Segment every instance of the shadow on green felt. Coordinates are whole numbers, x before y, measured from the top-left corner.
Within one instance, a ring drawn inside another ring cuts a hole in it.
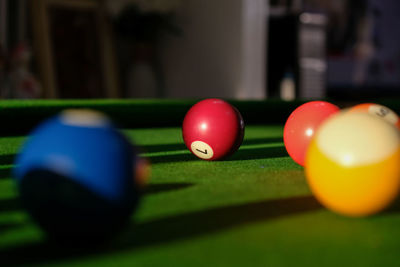
[[[143,223],[134,224],[124,232],[122,240],[116,246],[121,248],[128,247],[139,247],[150,246],[158,244],[172,242],[221,231],[232,228],[254,223],[277,219],[281,217],[289,216],[317,210],[323,207],[311,196],[302,196],[283,199],[276,199],[214,208],[198,212],[193,212],[170,217],[163,218]]]
[[[0,165],[9,165],[14,163],[14,160],[17,155],[18,154],[9,154],[5,155],[0,155]]]
[[[246,149],[240,149],[234,154],[230,157],[225,160],[227,161],[232,161],[249,160],[262,159],[273,158],[284,157],[288,156],[287,152],[284,146],[282,145],[283,146],[271,147],[266,147]]]
[[[91,257],[108,253],[158,245],[183,240],[214,233],[241,226],[259,222],[265,222],[271,220],[275,220],[287,216],[292,216],[321,209],[320,204],[311,196],[301,196],[282,199],[277,199],[254,202],[214,208],[202,211],[192,212],[141,223],[133,223],[110,245],[96,248],[92,247],[81,247],[67,248],[56,246],[52,243],[46,242],[27,244],[12,248],[0,249],[0,262],[7,264],[34,264],[55,262],[65,259]]]
[[[242,146],[249,145],[269,144],[274,143],[278,143],[283,142],[283,138],[281,137],[269,137],[265,138],[258,138],[244,139],[242,145]]]
[[[149,195],[166,192],[174,191],[187,188],[192,186],[195,184],[189,183],[160,183],[158,184],[151,184],[146,187],[143,193],[143,194],[148,195]],[[22,209],[22,205],[19,199],[17,198],[12,198],[8,199],[0,199],[0,213],[18,211]]]
[[[231,156],[223,160],[225,161],[230,161],[249,160],[262,159],[284,157],[288,156],[285,148],[282,144],[282,146],[273,147],[245,148],[240,149],[235,153]],[[198,160],[198,158],[193,155],[189,153],[173,155],[165,155],[149,156],[147,157],[151,163],[164,163],[181,162]]]
[[[148,145],[139,145],[140,149],[141,152],[148,153],[164,152],[171,151],[176,151],[185,150],[186,148],[185,144],[182,142],[183,143],[170,144],[166,144]]]
[[[17,198],[13,198],[9,199],[0,199],[0,214],[5,212],[9,212],[18,211],[22,209],[22,207],[19,199]]]
[[[8,231],[8,230],[17,228],[21,226],[23,224],[13,223],[0,223],[0,236],[2,232]]]
[[[151,164],[162,163],[182,162],[193,161],[198,159],[188,151],[186,152],[189,152],[184,154],[168,155],[162,155],[152,156],[148,156],[145,158],[149,159]]]
[[[0,180],[3,179],[11,178],[12,174],[12,167],[8,167],[4,168],[1,168],[0,171]]]
[[[159,183],[157,184],[149,184],[145,189],[143,193],[146,195],[148,195],[160,193],[165,192],[174,191],[187,188],[192,186],[195,184],[189,183]]]
[[[383,213],[399,213],[400,211],[400,195],[397,196],[397,197],[386,210],[383,211]]]
[[[16,156],[16,154],[10,154],[6,155],[0,155],[0,165],[10,165],[14,163],[14,160]],[[6,167],[0,169],[0,179],[12,178],[11,177],[12,167]]]
[[[146,153],[168,152],[171,151],[179,151],[187,149],[185,145],[182,140],[182,143],[168,144],[145,145],[139,145],[140,149],[141,152]],[[243,146],[247,145],[268,144],[272,143],[283,142],[283,141],[282,137],[270,137],[268,138],[259,138],[245,139],[242,144]]]

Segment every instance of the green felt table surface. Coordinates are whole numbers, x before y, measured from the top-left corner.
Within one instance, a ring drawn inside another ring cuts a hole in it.
[[[123,133],[143,150],[141,154],[152,162],[151,178],[138,209],[133,215],[127,228],[108,245],[95,248],[62,248],[47,242],[44,235],[19,204],[18,197],[10,172],[13,167],[13,159],[28,136],[11,134],[0,137],[0,266],[14,265],[67,266],[297,266],[387,266],[398,265],[400,242],[400,210],[397,205],[377,215],[365,218],[347,218],[326,210],[312,196],[305,179],[303,168],[293,162],[287,154],[282,141],[283,124],[247,124],[244,141],[238,152],[226,160],[211,162],[197,159],[184,147],[180,127],[167,127],[123,128]]]

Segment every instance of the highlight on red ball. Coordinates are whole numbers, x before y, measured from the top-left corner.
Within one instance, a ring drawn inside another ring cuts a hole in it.
[[[184,142],[188,149],[197,157],[204,160],[218,160],[226,158],[236,152],[239,148],[243,140],[244,134],[244,121],[239,111],[233,106],[227,102],[220,99],[213,98],[200,101],[191,107],[184,117],[182,128],[182,133]]]
[[[285,147],[290,157],[297,163],[302,166],[304,166],[306,152],[311,140],[319,126],[328,118],[340,110],[338,106],[325,101],[312,101],[301,105],[292,112],[285,123],[283,137]]]

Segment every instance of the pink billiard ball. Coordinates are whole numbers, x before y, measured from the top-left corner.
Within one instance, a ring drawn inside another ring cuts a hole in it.
[[[183,139],[188,149],[200,159],[209,160],[219,160],[231,155],[239,148],[243,140],[244,132],[244,123],[240,112],[234,107],[225,101],[218,99],[206,99],[197,103],[191,107],[185,116],[182,128]]]
[[[336,105],[323,101],[311,101],[296,108],[290,115],[285,124],[283,136],[285,147],[290,157],[297,163],[302,166],[304,166],[306,152],[309,144],[320,124],[327,118],[340,110]]]

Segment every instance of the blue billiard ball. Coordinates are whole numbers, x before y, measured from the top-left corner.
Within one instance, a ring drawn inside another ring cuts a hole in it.
[[[128,140],[115,128],[110,120],[101,113],[89,110],[66,110],[59,115],[49,119],[41,124],[33,131],[17,157],[14,173],[22,202],[35,221],[46,231],[51,238],[62,240],[71,240],[90,241],[110,237],[127,223],[139,200],[139,189],[134,177],[137,154]]]

